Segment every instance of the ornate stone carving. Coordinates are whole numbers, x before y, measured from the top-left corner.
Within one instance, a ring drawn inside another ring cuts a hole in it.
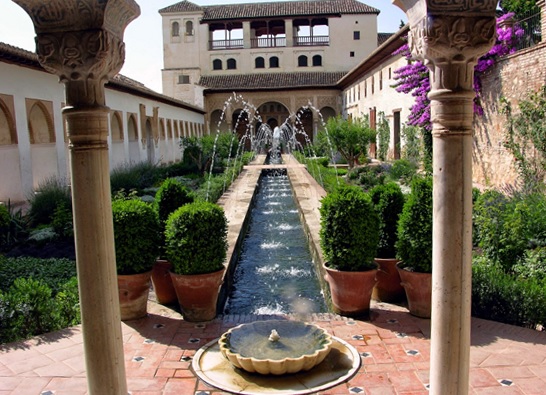
[[[496,0],[427,0],[427,10],[430,12],[440,11],[441,12],[459,12],[463,11],[468,12],[474,12],[495,11],[498,1]]]

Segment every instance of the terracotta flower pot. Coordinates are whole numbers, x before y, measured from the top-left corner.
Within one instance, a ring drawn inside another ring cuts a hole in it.
[[[193,275],[181,275],[170,272],[170,274],[178,299],[183,316],[185,320],[192,322],[210,321],[216,317],[217,309],[217,303],[219,292],[219,288],[223,282],[225,268],[218,271],[212,273]]]
[[[404,287],[406,293],[409,311],[412,315],[423,318],[431,318],[432,273],[426,273],[412,272],[402,269],[398,264],[397,268],[402,281],[401,285]]]
[[[368,314],[370,309],[370,304],[372,291],[376,282],[377,269],[361,272],[339,271],[325,266],[326,273],[325,278],[330,287],[332,302],[335,312],[341,315],[348,316],[360,316]]]
[[[142,318],[147,315],[147,306],[150,284],[151,271],[139,274],[127,275],[117,275],[120,305],[121,320],[132,320]]]
[[[153,286],[157,299],[160,304],[172,304],[177,301],[177,297],[170,274],[173,265],[169,261],[158,259],[154,265],[152,271],[151,278]]]
[[[375,258],[374,261],[378,264],[379,268],[376,277],[377,283],[373,290],[372,298],[384,302],[395,302],[403,300],[405,297],[405,291],[401,284],[401,279],[396,266],[399,260],[393,258],[391,259]]]

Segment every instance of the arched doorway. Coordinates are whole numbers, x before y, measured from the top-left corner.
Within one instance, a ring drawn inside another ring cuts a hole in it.
[[[155,152],[154,139],[151,122],[149,118],[146,121],[146,140],[147,158],[148,162],[152,164],[155,162]]]
[[[31,146],[33,186],[37,191],[41,182],[49,177],[58,175],[57,156],[55,144],[56,142],[52,119],[49,112],[44,104],[40,102],[35,102],[30,109],[28,117],[28,124]]]
[[[305,148],[308,144],[313,142],[314,133],[313,122],[313,113],[310,109],[306,108],[302,108],[296,113],[295,124],[295,129],[297,146],[296,149],[301,149]]]

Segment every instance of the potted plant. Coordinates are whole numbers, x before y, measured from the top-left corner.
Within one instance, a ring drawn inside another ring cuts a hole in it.
[[[161,239],[159,257],[154,264],[151,277],[156,297],[159,303],[164,304],[169,304],[177,302],[177,298],[170,275],[172,264],[166,259],[165,252],[165,226],[169,215],[178,208],[193,201],[190,191],[180,182],[174,178],[168,178],[163,181],[155,195],[155,205],[158,213],[160,225],[160,235]]]
[[[403,208],[398,225],[398,240],[396,244],[397,256],[401,261],[397,266],[408,301],[409,310],[412,315],[424,318],[430,318],[431,310],[432,278],[432,187],[432,181],[431,177],[421,178],[417,177],[412,181],[411,192]]]
[[[166,238],[166,256],[173,266],[173,270],[170,274],[173,282],[184,319],[195,322],[212,320],[216,315],[216,308],[220,286],[223,282],[223,278],[225,271],[224,261],[227,253],[227,220],[221,207],[215,204],[203,201],[198,201],[182,206],[170,215],[167,221],[165,232]]]
[[[397,226],[405,201],[404,195],[399,185],[395,182],[390,182],[382,185],[378,185],[370,190],[370,196],[380,220],[379,245],[375,261],[379,267],[378,272],[376,277],[377,283],[373,290],[372,297],[380,301],[389,302],[399,301],[405,297],[405,293],[404,289],[401,285],[401,280],[396,266],[399,261],[396,258],[396,253],[395,244],[397,240]]]
[[[119,293],[121,310],[121,320],[128,320],[141,318],[147,315],[147,303],[150,285],[151,270],[158,254],[159,238],[159,222],[156,212],[151,205],[137,199],[121,200],[113,200],[112,207],[114,236]]]
[[[325,259],[326,280],[330,287],[332,302],[335,311],[340,314],[350,316],[359,316],[369,313],[371,294],[376,281],[377,266],[373,260],[376,255],[379,239],[379,219],[369,196],[356,186],[344,186],[322,198],[320,210],[321,218],[320,241]]]

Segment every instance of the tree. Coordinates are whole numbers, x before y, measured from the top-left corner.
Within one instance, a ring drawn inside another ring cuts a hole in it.
[[[350,120],[346,120],[339,116],[330,118],[327,122],[326,127],[327,138],[333,149],[338,151],[342,157],[346,160],[350,168],[354,167],[356,161],[359,156],[366,153],[369,143],[374,141],[376,132],[372,129],[368,127],[363,119],[357,118]]]
[[[196,165],[199,171],[205,173],[209,171],[211,166],[216,158],[222,159],[233,158],[237,154],[238,141],[232,133],[220,133],[216,135],[206,135],[202,137],[186,137],[181,139],[180,145],[183,150],[185,157],[189,159],[192,163]]]

